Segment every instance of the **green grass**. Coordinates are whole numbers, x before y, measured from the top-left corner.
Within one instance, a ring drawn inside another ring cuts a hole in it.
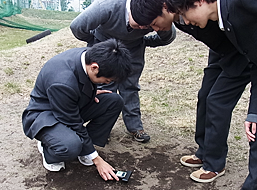
[[[16,93],[20,93],[21,92],[20,85],[15,83],[9,82],[3,86],[7,87],[6,88],[6,92],[7,91],[12,94]]]
[[[9,76],[14,74],[13,70],[11,68],[7,67],[8,68],[4,69],[4,71],[8,76],[9,74]]]
[[[77,12],[69,12],[53,11],[47,10],[27,9],[23,9],[22,14],[18,14],[10,17],[5,17],[3,21],[0,18],[0,23],[13,25],[13,27],[0,26],[0,50],[4,50],[25,45],[27,39],[36,35],[49,28],[52,31],[56,31],[69,26],[71,22],[79,13]],[[20,28],[26,28],[24,29],[15,28],[19,25],[23,27]]]
[[[0,50],[4,50],[9,49],[16,47],[22,46],[26,44],[26,39],[27,39],[41,32],[39,31],[33,31],[21,29],[12,28],[0,26],[0,30],[1,32],[0,37],[0,41],[1,47],[0,45]]]

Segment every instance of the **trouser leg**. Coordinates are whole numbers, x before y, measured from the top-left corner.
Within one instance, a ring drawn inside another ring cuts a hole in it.
[[[57,123],[56,125],[50,127],[46,127],[41,130],[36,136],[35,138],[40,141],[42,142],[43,149],[44,151],[44,155],[45,159],[48,164],[61,162],[63,161],[67,161],[75,159],[80,153],[82,149],[82,142],[83,142],[80,137],[76,134],[77,133],[65,125],[61,123]]]
[[[81,115],[85,122],[86,121],[90,121],[87,125],[87,131],[93,143],[94,144],[99,146],[104,147],[107,142],[108,138],[113,127],[122,109],[123,105],[123,101],[121,97],[121,96],[116,93],[106,93],[102,94],[96,95],[99,100],[99,103],[97,103],[93,102],[92,105],[84,110],[82,110]],[[83,149],[81,154],[83,155]]]
[[[249,166],[248,164],[249,169],[249,173],[243,185],[242,190],[256,190],[257,188],[257,142],[255,141],[256,142],[251,142],[249,143],[250,147],[249,162]]]
[[[44,155],[47,163],[55,163],[59,162],[72,160],[81,155],[86,155],[87,151],[83,145],[85,143],[87,143],[83,137],[77,134],[78,133],[65,125],[61,123],[57,123],[56,125],[49,127],[44,128],[36,135],[36,139],[42,142],[44,151]],[[112,128],[114,125],[120,113],[123,106],[123,100],[118,94],[114,93],[105,93],[97,96],[99,99],[99,103],[92,102],[92,105],[86,107],[81,113],[82,118],[86,121],[90,121],[87,126],[87,132],[91,139],[94,144],[103,147],[106,143]]]
[[[102,89],[107,89],[116,92],[117,89],[119,93],[120,94],[124,101],[124,106],[122,110],[122,117],[128,131],[133,132],[143,129],[143,125],[141,120],[140,101],[138,92],[140,91],[139,79],[143,70],[144,66],[144,65],[145,44],[143,40],[142,43],[137,45],[137,46],[132,48],[128,48],[131,54],[131,63],[132,73],[127,79],[127,80],[122,83],[118,84],[114,84],[101,86]]]
[[[236,77],[230,77],[224,72],[222,72],[216,81],[211,90],[207,98],[206,107],[206,120],[205,135],[204,146],[203,169],[210,171],[221,171],[225,166],[226,159],[228,148],[227,143],[227,139],[229,131],[231,119],[232,112],[234,108],[242,94],[246,86],[250,81],[250,77],[249,68],[246,68],[244,72],[240,76]]]
[[[106,89],[115,92],[118,90],[124,101],[124,106],[122,110],[122,117],[128,131],[133,132],[144,129],[143,128],[142,122],[141,120],[140,101],[138,92],[140,91],[139,79],[141,75],[143,68],[143,64],[141,63],[132,63],[132,67],[133,73],[123,82],[119,84],[113,83],[109,85],[105,85],[101,86],[101,89]]]
[[[140,102],[139,95],[140,88],[139,83],[139,79],[141,75],[143,68],[143,67],[142,63],[133,63],[132,66],[133,70],[133,74],[129,76],[127,80],[121,84],[119,86],[119,92],[123,98],[124,100],[124,107],[122,111],[122,115],[123,119],[128,131],[133,132],[144,129],[143,128],[143,127],[141,119]]]
[[[198,158],[203,159],[204,147],[205,128],[206,124],[206,100],[209,93],[212,87],[222,70],[218,64],[217,63],[213,63],[208,66],[208,67],[204,69],[204,76],[202,82],[202,86],[198,93],[198,97],[196,117],[196,125],[195,140],[198,145],[198,148],[195,154]]]

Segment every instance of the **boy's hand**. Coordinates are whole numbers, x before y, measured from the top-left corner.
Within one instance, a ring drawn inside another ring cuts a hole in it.
[[[251,141],[255,141],[256,126],[256,123],[245,121],[244,126],[245,124],[245,129],[247,137],[249,142]]]
[[[119,179],[113,171],[115,171],[115,169],[101,158],[100,156],[97,156],[93,161],[96,166],[98,171],[100,175],[105,181],[109,180],[113,180],[113,178],[117,181],[119,181]]]
[[[104,93],[112,93],[112,91],[108,90],[97,90],[96,95]],[[95,102],[98,103],[99,103],[99,100],[96,96],[95,98]]]

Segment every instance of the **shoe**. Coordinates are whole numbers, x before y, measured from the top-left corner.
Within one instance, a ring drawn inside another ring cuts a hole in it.
[[[42,141],[38,141],[37,148],[38,146],[38,149],[42,156],[43,160],[43,165],[47,170],[52,171],[59,171],[63,169],[65,169],[65,165],[64,162],[55,163],[49,164],[45,161],[44,153],[43,152],[43,148],[41,142]]]
[[[206,171],[202,168],[200,168],[200,169],[192,173],[191,172],[190,178],[198,182],[205,183],[214,181],[217,177],[219,177],[225,174],[225,169],[221,170],[223,171],[217,172]]]
[[[202,160],[197,157],[194,155],[189,155],[181,157],[180,161],[182,165],[190,167],[201,167],[203,164]]]
[[[94,162],[86,157],[87,156],[78,156],[78,159],[81,164],[88,166],[94,165]]]
[[[150,140],[150,136],[146,133],[145,134],[144,130],[139,130],[135,132],[130,132],[130,133],[134,138],[136,141],[145,143],[149,141]]]

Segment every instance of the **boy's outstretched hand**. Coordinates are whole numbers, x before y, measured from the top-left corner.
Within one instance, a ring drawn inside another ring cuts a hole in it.
[[[113,180],[113,178],[117,181],[119,181],[119,179],[114,172],[116,170],[113,167],[106,162],[99,156],[98,156],[94,159],[93,160],[94,164],[95,164],[100,175],[105,181],[109,180]]]
[[[245,121],[244,126],[245,124],[245,129],[247,137],[249,142],[254,141],[255,141],[256,127],[256,123],[251,122],[247,121]]]

